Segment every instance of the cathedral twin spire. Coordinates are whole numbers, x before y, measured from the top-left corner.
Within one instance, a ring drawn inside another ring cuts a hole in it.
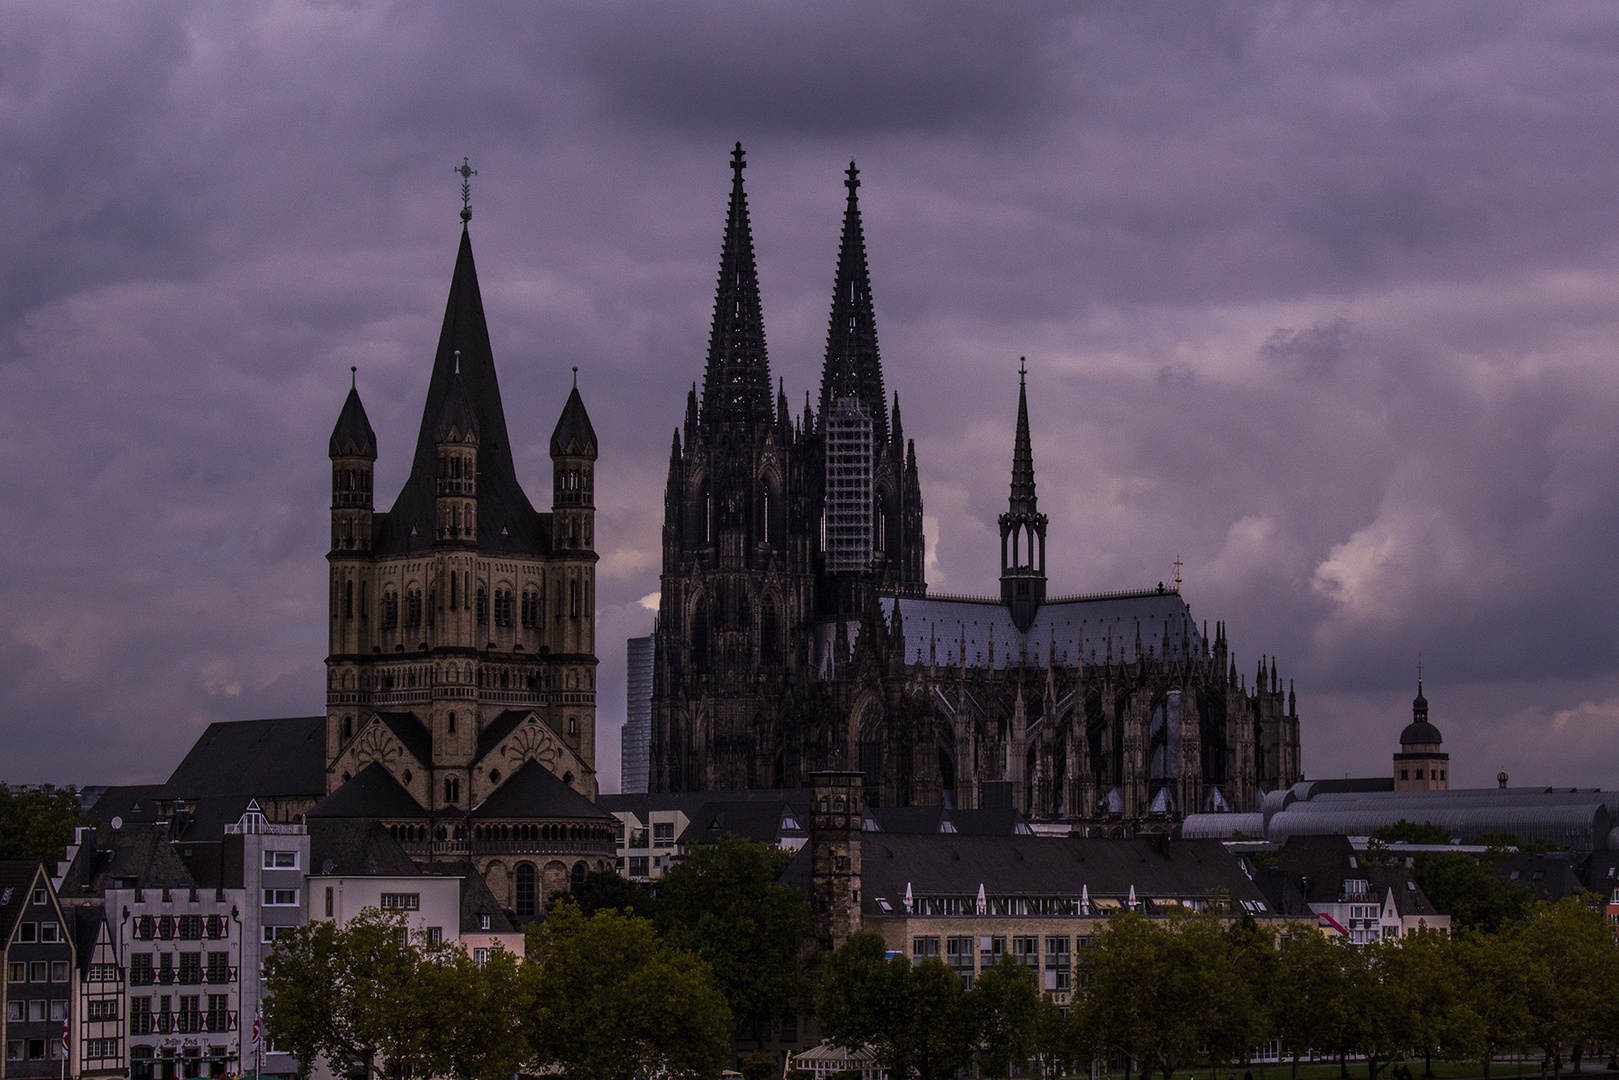
[[[745,159],[740,142],[732,152],[733,178],[700,412],[701,425],[764,431],[776,417],[781,401],[773,401],[757,270],[743,178]],[[872,293],[857,196],[858,170],[851,160],[845,183],[848,193],[830,320],[819,407],[823,416],[837,399],[851,395],[861,401],[871,413],[876,441],[889,439],[889,422],[878,349]]]
[[[880,443],[888,439],[888,419],[877,340],[871,287],[857,197],[858,170],[851,160],[845,183],[848,195],[832,304],[819,410],[825,416],[838,398],[855,397],[865,405],[873,420],[873,438]]]
[[[746,164],[740,142],[732,153],[733,182],[728,211],[702,400],[701,421],[704,427],[747,430],[763,434],[774,420],[774,405],[766,347],[757,270],[742,174]]]

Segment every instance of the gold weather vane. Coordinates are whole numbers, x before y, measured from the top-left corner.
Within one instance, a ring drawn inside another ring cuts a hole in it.
[[[470,207],[470,177],[477,175],[477,171],[471,168],[469,164],[469,158],[464,156],[462,165],[451,170],[462,177],[461,192],[463,200],[463,207],[460,213],[460,217],[463,223],[469,222],[472,215]]]

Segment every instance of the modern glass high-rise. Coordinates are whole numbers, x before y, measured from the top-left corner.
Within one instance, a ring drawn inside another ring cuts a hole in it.
[[[621,735],[621,789],[625,794],[648,792],[654,645],[654,639],[651,635],[627,639],[626,718]]]

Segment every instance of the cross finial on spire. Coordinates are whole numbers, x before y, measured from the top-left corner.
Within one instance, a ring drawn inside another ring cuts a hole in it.
[[[1417,666],[1417,670],[1419,686],[1419,692],[1421,691],[1423,678],[1423,669],[1422,654],[1419,650]]]
[[[845,185],[848,189],[852,198],[860,183],[858,177],[858,170],[854,161],[852,159],[846,174],[846,178]]]
[[[1179,554],[1173,564],[1176,572],[1174,580],[1175,586],[1175,592],[1179,594],[1182,581],[1181,570],[1184,564]]]
[[[1020,386],[1024,384],[1026,373],[1026,358],[1020,356],[1020,367],[1019,371],[1020,375]]]
[[[572,366],[573,378],[573,388],[577,390],[577,374],[579,369],[577,365]]]
[[[735,145],[732,155],[732,166],[735,178],[740,181],[741,174],[745,167],[745,159],[742,145],[739,140]]]
[[[357,386],[357,366],[351,365],[351,389],[356,388]]]
[[[463,200],[463,207],[460,213],[461,220],[465,223],[470,221],[472,214],[470,207],[470,176],[477,175],[477,171],[470,167],[468,158],[464,156],[463,165],[452,170],[462,177],[461,193]]]

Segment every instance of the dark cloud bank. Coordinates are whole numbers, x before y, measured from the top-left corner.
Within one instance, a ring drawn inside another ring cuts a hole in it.
[[[1619,730],[1613,538],[1619,530],[1619,370],[1612,359],[1619,322],[1619,13],[1607,5],[961,4],[419,6],[374,4],[68,6],[21,2],[0,9],[0,693],[0,775],[9,780],[112,781],[160,778],[207,721],[319,711],[324,637],[325,440],[354,364],[379,439],[382,502],[403,482],[453,255],[459,157],[476,165],[474,239],[521,476],[542,493],[548,435],[575,363],[601,440],[603,786],[616,787],[624,638],[650,628],[665,452],[705,346],[732,141],[743,140],[773,363],[795,401],[817,381],[847,161],[857,157],[887,375],[918,444],[936,589],[986,592],[996,571],[993,519],[1004,501],[1018,355],[1029,357],[1038,484],[1051,524],[1054,591],[1131,587],[1169,578],[1179,555],[1196,614],[1228,622],[1243,665],[1272,654],[1298,683],[1309,775],[1381,772],[1409,707],[1417,651],[1459,781],[1484,784],[1502,766],[1524,781],[1612,785]]]

